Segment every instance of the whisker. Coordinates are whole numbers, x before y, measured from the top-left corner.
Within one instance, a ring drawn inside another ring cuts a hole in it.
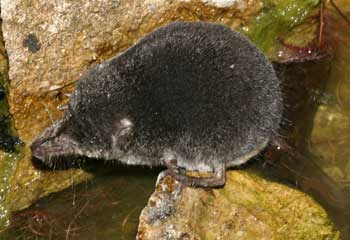
[[[44,106],[45,110],[47,113],[52,124],[54,125],[55,124],[51,113],[47,106],[44,102],[44,100],[43,102],[41,98],[39,99],[42,105]]]

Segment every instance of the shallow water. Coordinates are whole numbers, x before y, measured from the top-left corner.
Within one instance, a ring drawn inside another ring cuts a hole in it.
[[[62,192],[56,193],[40,200],[28,209],[14,214],[11,219],[11,225],[6,234],[6,239],[134,239],[136,235],[139,215],[142,209],[146,204],[148,199],[154,188],[154,185],[157,175],[155,171],[148,168],[130,168],[119,166],[108,166],[109,170],[97,173],[94,179],[68,189]]]
[[[329,51],[328,57],[324,57],[313,61],[308,61],[280,66],[280,75],[283,81],[286,104],[285,108],[286,112],[285,116],[284,129],[281,134],[288,137],[289,141],[303,154],[304,159],[291,159],[284,155],[276,162],[272,162],[269,171],[281,181],[285,181],[309,194],[324,207],[343,234],[343,239],[350,239],[350,162],[349,158],[350,150],[350,31],[350,5],[343,1],[337,1],[343,13],[338,12],[332,4],[328,4],[325,10],[325,25],[323,38],[324,44],[321,48],[314,48],[312,52],[318,51],[322,55],[322,51]]]

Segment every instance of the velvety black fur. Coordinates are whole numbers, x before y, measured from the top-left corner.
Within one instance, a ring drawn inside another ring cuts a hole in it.
[[[219,166],[239,165],[258,153],[277,132],[281,118],[282,104],[279,82],[271,65],[260,51],[245,37],[222,25],[199,22],[176,22],[160,28],[147,35],[125,52],[97,66],[82,76],[70,100],[69,107],[61,121],[48,129],[31,145],[33,155],[46,163],[51,164],[51,159],[59,156],[78,155],[108,159],[116,159],[127,164],[165,165],[167,161],[175,159],[178,166],[189,170],[210,171]]]

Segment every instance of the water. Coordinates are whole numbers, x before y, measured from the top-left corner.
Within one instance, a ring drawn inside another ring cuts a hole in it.
[[[53,194],[40,200],[34,204],[29,209],[13,214],[10,227],[5,236],[5,239],[89,239],[135,239],[138,222],[138,218],[142,209],[147,203],[149,196],[153,192],[157,174],[156,172],[147,168],[134,168],[119,166],[108,166],[108,171],[104,170],[98,174],[96,171],[96,178],[65,190],[65,191]]]

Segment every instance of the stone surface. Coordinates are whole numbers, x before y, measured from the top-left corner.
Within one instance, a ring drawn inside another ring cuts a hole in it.
[[[241,10],[245,10],[247,8],[248,4],[249,1],[233,0],[202,0],[202,2],[207,3],[209,5],[210,5],[221,8],[230,7],[236,4],[236,7]]]
[[[2,231],[4,226],[8,225],[8,208],[5,202],[10,187],[9,184],[14,171],[14,167],[16,162],[16,157],[13,151],[14,149],[14,144],[15,140],[12,136],[9,128],[8,109],[7,98],[6,100],[8,85],[8,64],[4,41],[3,40],[2,27],[0,26],[0,231]],[[0,24],[2,23],[0,18]]]
[[[253,174],[240,171],[228,171],[227,176],[227,183],[223,189],[204,189],[184,188],[182,193],[178,197],[174,192],[178,184],[169,177],[160,182],[141,215],[137,238],[140,240],[155,239],[256,239],[313,239],[317,240],[326,239],[340,239],[339,232],[335,231],[333,225],[322,208],[307,195],[284,185],[265,180]]]

